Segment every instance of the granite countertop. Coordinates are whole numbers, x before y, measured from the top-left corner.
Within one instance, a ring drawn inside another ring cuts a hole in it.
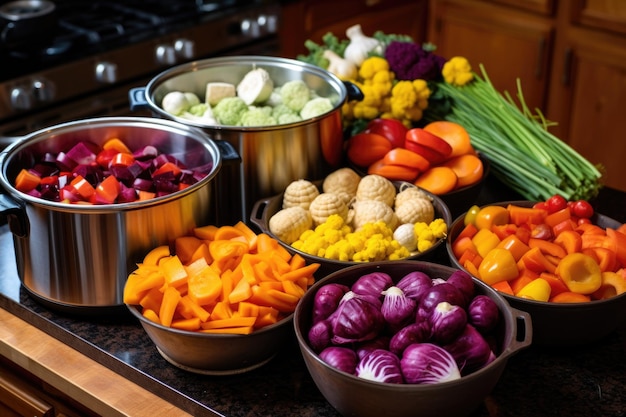
[[[15,266],[11,233],[6,225],[0,227],[0,307],[19,317],[99,363],[195,416],[225,415],[230,417],[271,416],[340,416],[320,394],[307,371],[294,338],[284,345],[275,358],[260,368],[243,374],[228,376],[209,376],[193,374],[172,366],[161,357],[139,324],[123,309],[103,317],[79,316],[51,310],[35,301],[20,285]],[[532,345],[510,359],[500,380],[491,394],[471,417],[498,416],[625,416],[626,409],[626,325],[603,339],[585,346],[561,348],[550,348]],[[597,210],[626,223],[626,193],[608,189],[602,192],[595,204]],[[476,203],[483,204],[495,201],[520,199],[496,181],[490,180]],[[440,262],[448,263],[442,253]]]

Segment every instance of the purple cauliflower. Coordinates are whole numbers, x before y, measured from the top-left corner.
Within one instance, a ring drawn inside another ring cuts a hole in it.
[[[441,71],[446,59],[431,52],[424,49],[421,45],[410,42],[393,41],[385,48],[385,58],[388,62],[391,70],[395,73],[397,80],[409,80],[422,79],[427,81],[436,80],[441,78]]]

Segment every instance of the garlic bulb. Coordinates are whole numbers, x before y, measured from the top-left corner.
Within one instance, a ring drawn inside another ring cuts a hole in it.
[[[329,65],[327,70],[335,75],[339,78],[343,80],[347,80],[356,79],[358,71],[357,67],[355,63],[349,60],[343,58],[334,52],[330,50],[325,50],[322,56],[329,61]]]
[[[350,40],[350,41],[344,52],[344,58],[349,61],[353,62],[359,68],[367,57],[369,53],[374,50],[381,47],[381,43],[376,39],[372,37],[369,37],[363,34],[360,24],[349,27],[346,31],[346,35]]]

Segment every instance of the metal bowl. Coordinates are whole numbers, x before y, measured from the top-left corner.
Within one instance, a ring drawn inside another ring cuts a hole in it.
[[[230,375],[244,373],[262,366],[271,360],[292,336],[293,313],[276,323],[257,330],[247,335],[223,334],[210,334],[180,330],[164,326],[147,319],[142,315],[138,306],[134,305],[126,305],[131,313],[137,318],[163,358],[176,367],[195,373],[209,375]]]
[[[563,346],[587,344],[598,340],[610,334],[626,322],[626,293],[609,299],[578,303],[554,303],[530,300],[506,294],[502,294],[512,307],[528,312],[533,320],[533,344],[547,346]],[[451,264],[460,269],[465,270],[453,254],[451,245],[463,228],[464,213],[455,220],[449,230],[446,247]],[[621,224],[615,220],[601,214],[595,214],[591,221],[602,227],[616,227]],[[525,200],[494,203],[489,205],[505,206],[512,204],[526,207],[530,207],[535,203]]]
[[[304,296],[299,303],[294,314],[294,323],[297,340],[306,365],[316,385],[328,402],[344,416],[375,417],[386,415],[397,417],[459,417],[468,415],[478,408],[496,385],[509,359],[520,350],[529,346],[532,340],[530,317],[527,313],[511,308],[505,299],[494,290],[478,280],[474,280],[476,293],[488,295],[498,305],[502,319],[496,334],[499,353],[494,361],[481,369],[457,380],[436,384],[392,384],[369,381],[341,371],[323,362],[306,341],[310,326],[315,292],[322,286],[329,283],[340,283],[350,286],[362,275],[377,271],[389,273],[396,281],[409,272],[419,270],[429,275],[446,279],[457,269],[446,266],[420,261],[397,261],[392,263],[373,263],[354,266],[338,271],[317,282]]]
[[[362,264],[360,262],[350,261],[341,261],[329,259],[311,255],[294,248],[290,245],[282,241],[271,232],[269,228],[269,221],[272,216],[281,210],[284,192],[275,196],[257,201],[253,207],[250,221],[259,228],[262,232],[270,235],[289,251],[292,253],[297,253],[311,263],[319,263],[320,267],[316,276],[323,276],[349,266]],[[435,218],[443,218],[449,228],[453,219],[447,206],[440,197],[423,190],[432,200],[435,211]],[[406,259],[429,261],[433,260],[439,255],[439,250],[443,248],[446,240],[442,238],[427,250],[416,255],[412,256]],[[403,182],[395,182],[397,189],[407,186],[412,186],[411,184]],[[314,182],[320,189],[321,185],[321,181]],[[393,263],[398,261],[385,261]]]

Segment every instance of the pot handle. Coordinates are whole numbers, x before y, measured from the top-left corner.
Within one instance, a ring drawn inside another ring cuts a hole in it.
[[[132,111],[143,110],[149,108],[148,103],[145,97],[145,93],[146,87],[137,87],[129,90],[129,94],[130,110]]]
[[[6,216],[9,227],[13,234],[19,237],[26,237],[28,234],[29,226],[23,206],[15,201],[6,194],[0,194],[0,215]]]
[[[511,343],[503,354],[511,355],[512,354],[531,345],[532,341],[532,321],[529,313],[511,307],[510,310],[515,320],[515,332],[514,337]]]
[[[355,84],[349,81],[343,81],[343,83],[347,89],[347,93],[348,101],[354,100],[358,101],[362,101],[364,99],[364,95],[360,88]]]
[[[250,220],[254,225],[258,227],[261,232],[266,233],[270,232],[269,231],[265,221],[264,223],[264,216],[265,210],[271,200],[269,199],[264,199],[256,202],[253,206],[251,213]]]
[[[214,140],[214,142],[218,148],[220,152],[222,159],[223,163],[241,163],[241,157],[233,146],[228,142],[224,140]]]

